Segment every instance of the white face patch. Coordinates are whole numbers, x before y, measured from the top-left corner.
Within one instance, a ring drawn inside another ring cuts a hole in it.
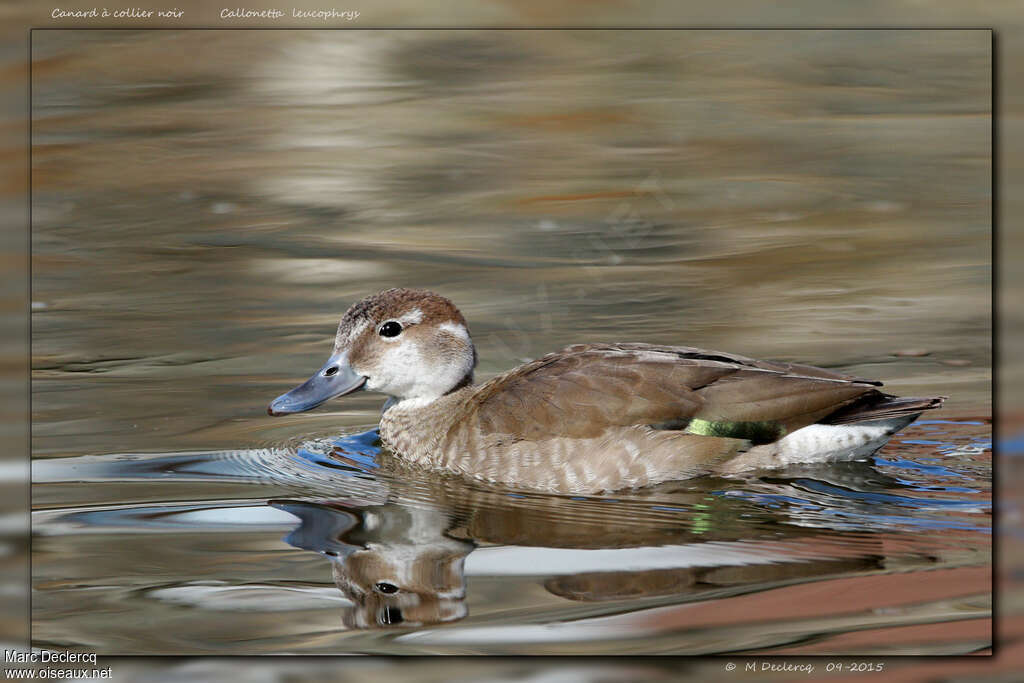
[[[422,401],[429,402],[443,395],[472,372],[473,356],[467,330],[464,326],[444,322],[438,328],[465,341],[466,351],[453,357],[440,354],[427,342],[405,335],[380,339],[390,343],[373,368],[367,368],[365,374],[369,377],[366,386],[370,390],[382,392],[398,399],[394,407],[411,405],[407,401]]]
[[[448,321],[440,324],[439,329],[467,342],[471,341],[468,331],[465,326]]]
[[[394,344],[380,359],[376,366],[369,374],[367,388],[400,398],[405,398],[419,394],[419,386],[424,376],[429,374],[429,369],[425,366],[423,356],[414,340],[400,336],[393,338],[380,338]]]

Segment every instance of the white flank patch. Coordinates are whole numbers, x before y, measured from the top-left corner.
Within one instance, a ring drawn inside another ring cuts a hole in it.
[[[868,456],[887,441],[892,433],[893,424],[881,421],[859,425],[831,425],[813,424],[800,429],[786,436],[775,444],[778,449],[780,465],[803,462],[824,462],[861,459]]]

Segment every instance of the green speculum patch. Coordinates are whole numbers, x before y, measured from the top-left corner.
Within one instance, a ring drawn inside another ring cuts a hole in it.
[[[779,422],[773,421],[716,421],[693,418],[684,430],[689,433],[707,436],[735,438],[748,440],[755,445],[773,442],[784,436],[786,432],[785,428]]]

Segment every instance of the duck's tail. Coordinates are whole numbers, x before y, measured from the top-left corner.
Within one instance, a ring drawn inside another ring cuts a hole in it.
[[[822,424],[840,425],[903,418],[907,418],[904,424],[909,424],[923,412],[941,407],[947,396],[925,398],[913,397],[899,397],[876,391],[864,395],[856,401],[832,413],[821,420]]]

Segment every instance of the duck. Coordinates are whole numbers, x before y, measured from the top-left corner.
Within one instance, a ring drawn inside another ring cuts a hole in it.
[[[693,347],[621,342],[573,344],[477,384],[473,379],[478,357],[466,320],[452,301],[431,291],[393,287],[354,303],[341,318],[329,359],[308,380],[269,403],[268,415],[279,416],[311,410],[331,399],[364,390],[387,395],[379,425],[380,441],[392,454],[412,464],[512,488],[560,494],[598,494],[702,476],[731,476],[792,465],[866,459],[925,411],[940,407],[946,397],[903,398],[881,391],[882,382],[809,365],[761,360]]]

